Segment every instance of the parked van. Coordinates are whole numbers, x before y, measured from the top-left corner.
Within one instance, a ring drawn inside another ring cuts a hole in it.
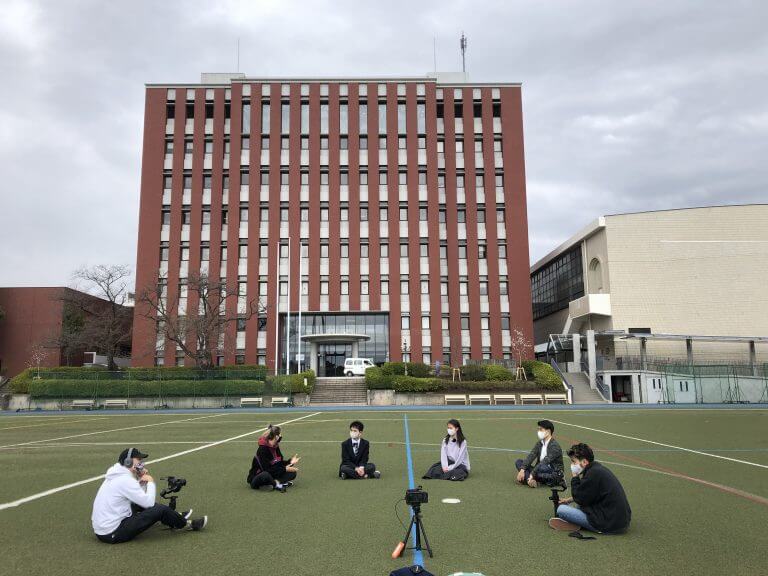
[[[375,366],[372,360],[367,358],[346,358],[344,366],[344,374],[349,377],[352,376],[364,376],[367,369]]]

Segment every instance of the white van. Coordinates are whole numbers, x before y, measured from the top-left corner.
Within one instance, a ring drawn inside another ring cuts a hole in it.
[[[346,358],[344,366],[344,374],[349,377],[352,376],[364,376],[367,369],[375,366],[372,360],[367,358]]]

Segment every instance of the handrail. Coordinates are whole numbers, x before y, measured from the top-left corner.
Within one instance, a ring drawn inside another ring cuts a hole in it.
[[[568,397],[568,403],[571,404],[573,403],[573,386],[568,382],[555,359],[550,359],[550,364],[559,376],[564,386],[564,388]]]
[[[612,402],[610,391],[604,381],[603,375],[599,373],[596,377],[596,388],[598,392],[605,402]]]

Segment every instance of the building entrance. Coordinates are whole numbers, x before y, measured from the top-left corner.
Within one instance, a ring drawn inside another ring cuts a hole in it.
[[[318,364],[319,377],[331,377],[344,376],[344,365],[346,358],[352,356],[352,344],[340,344],[330,343],[328,344],[322,344],[318,345]]]

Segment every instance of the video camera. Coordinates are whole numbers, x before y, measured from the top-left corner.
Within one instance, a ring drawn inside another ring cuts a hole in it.
[[[560,504],[560,493],[561,493],[567,490],[567,485],[565,481],[564,474],[562,470],[555,469],[552,474],[545,483],[551,489],[551,496],[547,499],[553,502],[554,512],[554,516],[557,516],[557,510]]]
[[[418,486],[418,487],[414,489],[410,489],[406,490],[405,499],[406,504],[415,507],[428,503],[428,493],[423,490],[422,486]]]
[[[178,493],[187,483],[187,479],[179,477],[170,476],[166,478],[160,478],[167,480],[167,487],[160,491],[160,496],[163,498],[169,500],[169,507],[174,510],[176,509],[177,501],[178,496],[169,496],[169,494]]]

